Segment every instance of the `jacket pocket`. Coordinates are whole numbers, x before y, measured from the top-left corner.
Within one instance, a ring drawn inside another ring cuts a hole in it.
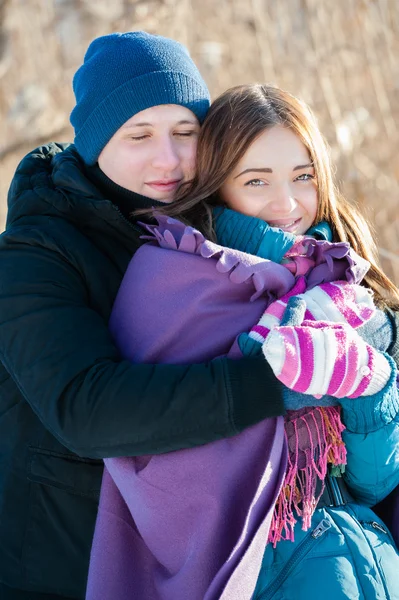
[[[31,448],[28,469],[28,479],[30,483],[30,497],[29,514],[23,553],[23,565],[27,584],[34,590],[77,598],[84,598],[90,553],[98,505],[98,499],[103,470],[102,461],[95,461],[37,448]]]
[[[56,487],[72,493],[84,496],[91,496],[98,499],[101,486],[103,467],[103,461],[78,457],[78,456],[71,454],[55,452],[47,449],[31,447],[29,453],[28,479],[33,482]]]
[[[385,540],[389,539],[393,546],[396,547],[396,545],[391,533],[388,529],[382,522],[375,520],[365,521],[367,520],[359,520],[359,522],[362,527],[364,531],[373,531],[376,535],[380,534],[384,534],[382,536]]]
[[[375,570],[378,572],[381,579],[381,584],[384,589],[385,596],[388,598],[393,598],[392,592],[395,590],[397,592],[399,553],[391,534],[386,526],[381,522],[377,518],[370,520],[359,520],[359,523],[362,528],[374,557]]]
[[[255,600],[271,600],[280,587],[292,572],[311,550],[312,551],[331,527],[331,524],[328,520],[324,518],[319,523],[300,544],[272,582],[265,587],[255,596]]]

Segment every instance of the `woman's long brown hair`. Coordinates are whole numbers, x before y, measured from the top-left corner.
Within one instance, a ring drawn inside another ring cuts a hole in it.
[[[318,192],[318,208],[315,223],[326,220],[330,225],[333,233],[333,241],[347,241],[356,252],[371,264],[363,283],[373,290],[377,304],[399,308],[399,291],[378,265],[377,257],[378,253],[368,223],[356,207],[348,203],[337,190],[334,183],[328,147],[308,106],[295,97],[279,88],[268,85],[254,84],[233,87],[217,98],[212,105],[201,129],[198,142],[196,176],[179,190],[175,201],[162,209],[162,213],[182,220],[198,228],[208,238],[215,239],[212,221],[212,207],[221,203],[218,193],[221,187],[255,139],[268,128],[278,125],[289,127],[295,132],[307,148],[315,169]]]

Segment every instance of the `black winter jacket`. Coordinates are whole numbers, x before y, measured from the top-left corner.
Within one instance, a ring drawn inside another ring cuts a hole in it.
[[[21,589],[84,598],[88,563],[102,473],[102,458],[164,452],[198,445],[233,435],[261,419],[283,413],[281,388],[263,358],[235,360],[217,359],[206,364],[188,365],[134,365],[120,358],[108,332],[107,323],[118,288],[129,261],[142,242],[138,225],[127,220],[116,206],[86,178],[78,155],[73,145],[51,144],[33,151],[21,161],[11,186],[6,231],[0,236],[0,581],[9,586]]]

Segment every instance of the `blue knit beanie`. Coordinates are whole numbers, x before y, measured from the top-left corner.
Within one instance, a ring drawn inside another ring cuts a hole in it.
[[[135,114],[153,106],[165,104],[176,104],[189,108],[202,123],[210,104],[210,96],[206,85],[184,46],[173,40],[141,31],[124,33],[115,33],[97,38],[91,43],[86,53],[83,64],[76,73],[73,80],[73,87],[76,99],[76,105],[71,114],[70,120],[75,132],[75,146],[87,165],[95,164],[101,151],[119,128]]]

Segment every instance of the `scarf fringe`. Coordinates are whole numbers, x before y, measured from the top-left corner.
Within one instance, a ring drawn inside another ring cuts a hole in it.
[[[310,528],[313,515],[324,489],[328,466],[330,465],[335,476],[341,476],[345,469],[346,461],[346,449],[342,439],[342,432],[345,428],[341,420],[339,407],[333,406],[326,407],[314,407],[297,411],[289,411],[285,419],[286,424],[285,431],[289,452],[287,469],[283,486],[276,503],[269,535],[269,540],[275,548],[280,539],[294,541],[294,529],[297,519],[294,513],[302,519],[302,530],[306,531]],[[287,436],[287,424],[291,433]]]

